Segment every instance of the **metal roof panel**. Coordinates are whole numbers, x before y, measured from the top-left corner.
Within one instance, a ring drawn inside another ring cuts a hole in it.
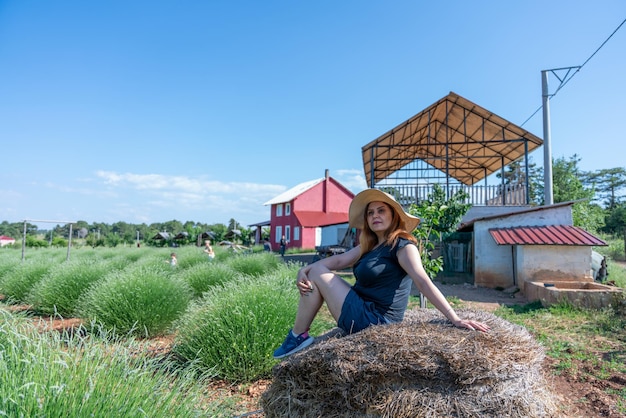
[[[498,245],[572,245],[607,246],[606,242],[581,228],[569,225],[549,225],[547,226],[522,226],[502,228],[490,228],[489,232]]]

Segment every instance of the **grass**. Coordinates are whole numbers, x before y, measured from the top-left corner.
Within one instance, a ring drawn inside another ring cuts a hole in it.
[[[205,379],[210,377],[245,386],[269,376],[276,361],[270,356],[292,325],[297,307],[298,294],[293,282],[298,265],[281,263],[278,256],[260,252],[242,255],[216,247],[217,258],[210,262],[198,247],[176,248],[180,265],[172,269],[166,262],[172,249],[85,249],[73,251],[70,263],[65,261],[65,250],[48,249],[31,252],[25,262],[19,262],[19,251],[0,251],[0,292],[8,295],[13,304],[30,299],[42,311],[63,306],[64,312],[71,312],[76,304],[82,318],[91,324],[86,337],[39,334],[29,329],[23,320],[13,316],[0,317],[0,416],[55,416],[62,407],[73,416],[103,416],[91,400],[106,403],[104,396],[124,398],[118,385],[123,382],[128,392],[130,409],[111,401],[126,416],[138,416],[141,409],[149,416],[194,416],[200,403],[211,410],[204,416],[232,416],[237,407],[231,396],[203,392],[207,386]],[[527,328],[546,349],[547,355],[554,360],[554,373],[573,375],[581,381],[609,378],[626,373],[626,318],[610,310],[586,311],[564,304],[543,308],[539,302],[521,306],[501,307],[495,314]],[[172,359],[143,355],[134,338],[164,335],[174,338]],[[319,335],[335,325],[327,309],[322,309],[311,330],[312,335]],[[609,262],[609,278],[623,288],[626,283],[626,272],[617,263]],[[621,412],[626,413],[626,390],[607,389],[616,399]],[[99,334],[124,335],[123,341],[100,338]],[[447,298],[454,307],[463,309],[463,300]],[[419,298],[411,297],[409,308],[419,307]],[[179,410],[172,409],[174,400],[186,404]],[[207,398],[221,398],[220,403],[206,402]],[[165,405],[147,391],[163,397]],[[151,409],[152,404],[161,406],[162,412]],[[78,401],[86,396],[87,407]],[[158,383],[147,377],[157,376]],[[94,365],[81,364],[87,360]]]
[[[618,287],[622,288],[626,288],[626,269],[622,267],[618,264],[614,262],[609,262],[607,267],[608,275],[606,281],[612,281]]]
[[[109,342],[110,338],[101,339],[95,336],[84,337],[57,333],[40,335],[31,323],[23,319],[0,311],[0,345],[1,349],[0,374],[0,416],[15,417],[59,417],[63,416],[94,417],[120,416],[127,417],[164,417],[228,416],[224,407],[216,403],[203,403],[206,395],[196,378],[180,370],[175,373],[165,371],[162,362],[137,354],[137,346],[129,338],[122,344]]]
[[[26,300],[38,312],[51,315],[56,314],[67,317],[75,316],[78,301],[88,288],[104,278],[111,270],[110,264],[106,260],[80,259],[70,261],[59,265],[53,268],[37,283],[33,287]]]
[[[271,356],[274,349],[280,344],[291,327],[296,313],[298,295],[294,285],[294,278],[297,270],[296,266],[279,265],[273,273],[260,276],[242,275],[236,279],[218,287],[213,288],[198,301],[194,305],[180,321],[177,327],[177,337],[173,350],[177,355],[189,362],[204,373],[209,373],[218,378],[234,382],[247,382],[264,377],[269,377],[271,369],[277,362]],[[331,328],[333,324],[317,321],[312,327],[312,332],[316,333]]]
[[[41,281],[46,273],[54,266],[47,259],[36,259],[34,260],[28,260],[16,266],[4,275],[0,285],[0,294],[2,294],[13,304],[26,303],[27,297],[35,285]]]
[[[604,380],[614,375],[625,376],[626,370],[626,318],[610,309],[600,310],[584,310],[565,303],[545,308],[537,301],[523,306],[501,307],[494,313],[509,321],[523,326],[528,329],[545,348],[547,355],[556,362],[553,367],[555,374],[567,374],[577,381],[584,382],[595,379]],[[618,407],[621,413],[626,413],[626,390],[621,390],[613,393],[618,399]]]
[[[191,300],[192,290],[187,284],[172,274],[170,266],[165,269],[160,265],[150,266],[142,265],[112,274],[91,288],[81,301],[79,311],[82,318],[101,324],[109,329],[114,329],[120,333],[131,333],[139,336],[150,337],[166,333],[174,322],[183,314]]]

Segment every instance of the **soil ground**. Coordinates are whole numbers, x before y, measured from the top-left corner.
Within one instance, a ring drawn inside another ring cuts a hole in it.
[[[626,389],[626,374],[614,374],[602,380],[594,377],[602,374],[597,370],[591,370],[598,365],[588,362],[583,362],[567,370],[577,370],[578,372],[561,372],[556,367],[556,360],[546,357],[543,366],[543,371],[552,391],[559,399],[564,417],[593,417],[626,418],[626,414],[618,412],[618,405]],[[492,312],[502,305],[527,304],[526,299],[516,291],[516,293],[478,287],[465,283],[457,284],[448,284],[436,283],[444,295],[458,298],[465,307]],[[222,396],[230,396],[237,400],[239,410],[243,411],[239,417],[263,417],[258,402],[261,395],[271,382],[265,379],[245,385],[233,385],[223,382],[214,382],[210,389]],[[51,317],[42,322],[47,330],[62,330],[75,328],[82,322],[78,319],[55,320]],[[167,353],[173,338],[158,338],[150,342],[156,355]],[[28,306],[10,306],[10,310],[28,310]],[[598,352],[599,356],[607,353]],[[624,411],[624,404],[620,407]]]
[[[626,417],[626,414],[619,412],[617,407],[626,390],[626,374],[620,373],[613,374],[606,379],[600,379],[593,377],[603,374],[598,370],[591,370],[600,365],[589,362],[582,362],[564,372],[557,369],[555,360],[546,355],[543,365],[543,373],[550,386],[553,393],[560,398],[560,404],[565,417],[608,417],[613,418]],[[511,305],[528,303],[523,296],[518,293],[512,294],[494,289],[478,288],[468,284],[436,284],[445,296],[454,296],[464,302],[464,306],[477,309],[493,312],[501,305]],[[599,356],[606,353],[597,352]],[[620,408],[624,410],[623,403]],[[621,398],[618,393],[623,393]]]

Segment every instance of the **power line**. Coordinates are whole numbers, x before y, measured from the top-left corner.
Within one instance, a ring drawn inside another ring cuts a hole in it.
[[[561,82],[560,84],[553,94],[549,96],[554,97],[557,93],[562,88],[586,65],[615,34],[626,22],[625,18],[618,26],[598,48],[585,60],[583,64],[579,66],[547,70],[553,73]],[[538,111],[541,110],[543,106],[539,106],[520,126],[524,126],[529,120],[533,118]],[[566,70],[567,68],[568,72],[562,81],[554,71],[562,70]],[[569,76],[569,72],[573,69],[577,69],[574,73]]]

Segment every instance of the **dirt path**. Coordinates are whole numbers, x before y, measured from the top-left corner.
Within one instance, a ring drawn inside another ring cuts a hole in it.
[[[518,291],[502,291],[495,289],[479,287],[467,283],[459,284],[444,284],[436,281],[435,284],[444,295],[444,296],[455,297],[463,301],[467,307],[492,312],[502,305],[508,306],[515,305],[520,305],[528,303],[527,299]]]

